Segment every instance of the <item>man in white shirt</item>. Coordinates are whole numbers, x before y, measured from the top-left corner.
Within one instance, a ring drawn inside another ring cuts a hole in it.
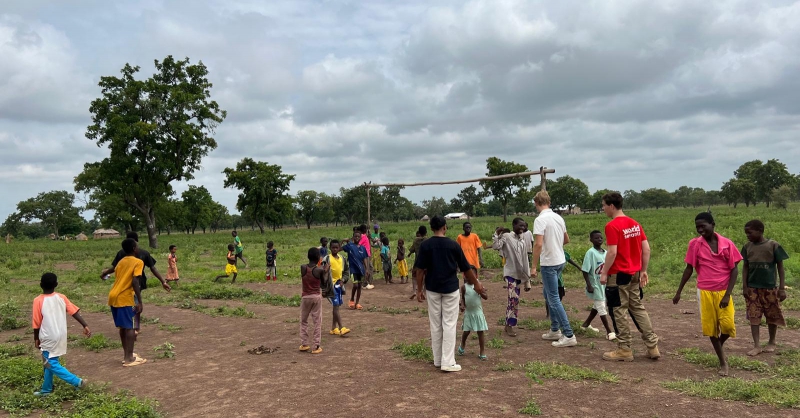
[[[534,198],[534,203],[539,214],[534,222],[533,232],[534,236],[534,244],[531,276],[537,277],[537,263],[540,263],[542,272],[542,281],[550,313],[551,325],[551,331],[542,335],[543,339],[552,341],[553,347],[569,347],[578,345],[565,310],[558,295],[558,277],[566,263],[563,246],[570,242],[563,218],[550,209],[550,195],[545,191],[539,191]]]

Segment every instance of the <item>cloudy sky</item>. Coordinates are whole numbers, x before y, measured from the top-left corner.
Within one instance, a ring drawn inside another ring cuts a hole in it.
[[[278,164],[297,177],[292,190],[313,189],[331,192],[363,182],[445,180],[484,175],[486,157],[497,156],[534,167],[547,166],[585,181],[592,188],[636,189],[688,185],[716,189],[745,160],[779,158],[796,174],[800,165],[800,1],[503,1],[378,1],[142,0],[134,2],[25,0],[0,3],[0,147],[0,220],[13,210],[17,202],[47,190],[72,189],[72,180],[85,162],[101,160],[108,152],[84,137],[90,101],[98,96],[100,76],[117,74],[125,62],[141,66],[145,75],[153,73],[152,61],[170,55],[203,61],[209,68],[213,97],[229,115],[215,134],[220,146],[206,158],[193,184],[204,184],[219,202],[234,207],[237,191],[222,188],[222,171],[245,156]],[[433,195],[453,196],[462,186],[407,189],[404,194],[415,202]]]

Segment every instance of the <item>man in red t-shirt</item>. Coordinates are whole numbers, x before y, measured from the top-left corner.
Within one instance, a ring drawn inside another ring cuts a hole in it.
[[[618,349],[603,354],[603,359],[610,361],[633,361],[634,357],[631,348],[631,331],[627,318],[628,311],[638,326],[648,350],[647,357],[654,360],[660,358],[658,347],[658,337],[653,331],[649,316],[641,301],[640,289],[646,286],[649,280],[647,269],[650,257],[650,248],[644,231],[640,224],[622,212],[623,198],[619,193],[614,192],[603,195],[602,204],[605,214],[612,219],[605,227],[607,249],[604,267],[600,279],[601,284],[607,285],[608,304],[612,311],[619,332],[617,333]]]

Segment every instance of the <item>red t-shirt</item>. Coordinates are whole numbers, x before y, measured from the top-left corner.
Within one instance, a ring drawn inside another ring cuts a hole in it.
[[[647,240],[644,230],[638,222],[626,216],[620,216],[609,222],[605,227],[606,240],[608,245],[617,245],[617,254],[608,274],[615,274],[619,272],[630,274],[638,273],[641,269],[642,242]]]

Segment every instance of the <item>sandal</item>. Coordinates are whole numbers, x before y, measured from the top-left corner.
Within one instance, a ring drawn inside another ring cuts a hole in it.
[[[357,304],[355,308],[355,309],[359,310],[363,310],[363,306],[359,304]]]
[[[355,309],[355,305],[354,301],[349,301],[348,305],[349,309]]]
[[[487,360],[489,358],[485,355],[481,354],[477,356],[479,357],[478,358],[483,361]]]
[[[465,353],[465,351],[463,347],[459,346],[457,350],[458,354],[458,355],[462,355],[462,357]]]
[[[138,354],[137,353],[133,353],[134,360],[135,359],[140,358]],[[125,361],[123,358],[122,363],[124,365],[125,365]]]
[[[131,367],[138,366],[147,362],[147,360],[143,358],[139,357],[136,357],[134,361],[123,364],[123,367]]]

